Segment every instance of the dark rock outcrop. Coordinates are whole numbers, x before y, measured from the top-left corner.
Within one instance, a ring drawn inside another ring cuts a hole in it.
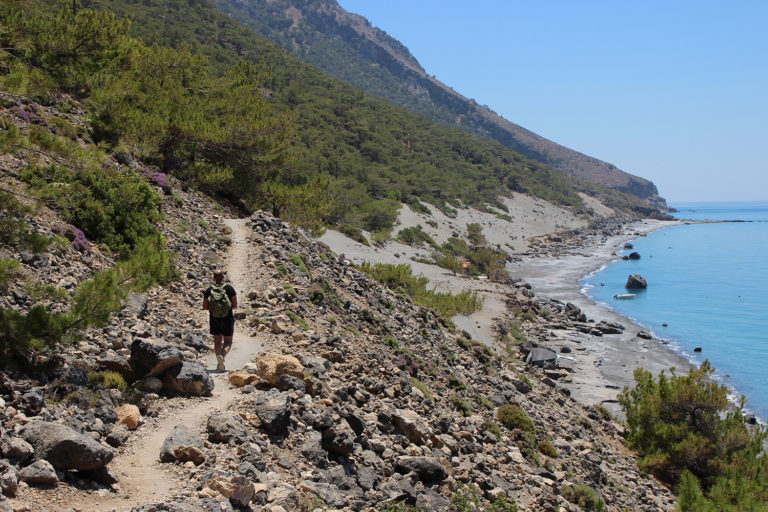
[[[626,289],[647,289],[647,282],[643,277],[638,274],[633,273],[629,276],[625,286]]]
[[[37,458],[44,459],[51,463],[55,468],[62,470],[90,470],[105,466],[115,456],[113,451],[92,438],[83,435],[71,428],[57,423],[34,421],[28,424],[21,430],[20,435],[33,446]]]

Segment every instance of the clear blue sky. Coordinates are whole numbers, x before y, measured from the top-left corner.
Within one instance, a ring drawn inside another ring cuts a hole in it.
[[[461,94],[491,108],[503,117],[558,143],[616,165],[623,170],[654,181],[667,201],[768,200],[768,1],[682,0],[675,1],[473,0],[337,0],[344,9],[362,15],[408,47],[425,70]]]

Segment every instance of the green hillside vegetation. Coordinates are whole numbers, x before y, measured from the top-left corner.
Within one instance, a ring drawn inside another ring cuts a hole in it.
[[[627,440],[630,447],[639,451],[641,467],[679,490],[678,508],[682,511],[762,511],[768,509],[768,461],[765,456],[763,443],[767,434],[763,426],[748,425],[742,413],[743,404],[734,408],[728,401],[729,388],[711,380],[714,370],[706,360],[698,369],[692,369],[686,376],[663,372],[657,377],[642,369],[635,370],[635,388],[625,388],[618,399],[625,412],[629,429]]]
[[[99,0],[92,4],[111,9],[120,16],[128,16],[134,21],[129,32],[148,43],[185,48],[208,57],[209,68],[214,76],[223,75],[241,59],[262,64],[272,73],[265,82],[264,95],[275,112],[287,113],[292,120],[291,162],[263,178],[271,185],[252,192],[251,204],[268,208],[290,220],[320,217],[328,226],[344,223],[372,232],[391,227],[399,201],[415,204],[418,199],[440,206],[466,204],[480,206],[496,203],[498,196],[512,190],[533,194],[558,204],[581,206],[574,187],[583,185],[567,178],[498,144],[475,138],[461,130],[441,127],[422,117],[392,106],[389,102],[366,95],[347,84],[329,78],[218,11],[207,0],[184,6],[167,0],[127,1]],[[299,210],[308,203],[291,202],[291,188],[302,186],[327,194],[310,202],[313,214],[302,214]],[[625,207],[641,206],[639,201],[605,191]],[[174,24],[163,23],[163,19],[174,19]]]

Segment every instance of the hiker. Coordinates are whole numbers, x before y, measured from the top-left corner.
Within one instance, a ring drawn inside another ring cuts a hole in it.
[[[233,311],[237,306],[237,298],[235,289],[229,284],[224,284],[224,273],[217,269],[213,273],[214,283],[203,292],[203,310],[209,311],[210,334],[214,336],[214,350],[217,361],[217,371],[225,371],[224,359],[231,349],[234,330],[234,316]]]

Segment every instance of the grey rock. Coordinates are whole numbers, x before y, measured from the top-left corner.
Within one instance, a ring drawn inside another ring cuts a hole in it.
[[[430,489],[419,490],[416,501],[416,507],[418,510],[439,511],[446,511],[451,510],[451,503],[445,498],[433,490]]]
[[[80,470],[88,470],[102,467],[111,461],[114,455],[113,451],[92,438],[84,435],[67,426],[56,423],[38,421],[34,421],[27,424],[20,432],[21,437],[31,444],[35,450],[35,457],[48,460],[56,469],[65,470],[71,469]]]
[[[172,344],[160,342],[154,342],[146,339],[135,338],[131,346],[131,356],[129,361],[135,378],[139,379],[148,375],[153,376],[158,376],[170,368],[180,364],[183,359],[182,351],[176,346]]]
[[[51,486],[56,485],[59,481],[58,477],[54,468],[47,460],[38,460],[30,465],[21,469],[19,473],[22,480],[28,484],[33,485]]]
[[[321,482],[303,481],[301,485],[303,489],[315,495],[326,504],[336,509],[344,507],[347,502],[347,491],[343,492],[334,485]]]
[[[303,395],[306,391],[307,387],[303,380],[293,376],[286,374],[282,374],[278,383],[278,388],[284,391],[296,391]]]
[[[111,431],[107,435],[105,440],[110,446],[117,447],[123,446],[126,442],[128,438],[130,433],[128,429],[123,425],[115,425]]]
[[[15,468],[6,461],[4,460],[0,460],[0,492],[7,496],[15,496],[18,488],[19,480],[19,476]]]
[[[249,437],[247,428],[242,418],[236,414],[225,412],[214,412],[208,417],[207,424],[208,440],[217,443],[226,443],[233,439],[239,444],[246,441]]]
[[[322,437],[321,433],[314,431],[310,431],[300,449],[302,455],[316,467],[323,468],[327,465],[327,456],[322,447]]]
[[[288,394],[274,389],[271,389],[257,396],[254,400],[255,412],[262,424],[262,426],[269,434],[281,434],[285,432],[290,422],[290,416],[291,412]]]
[[[124,312],[130,315],[133,315],[139,318],[143,318],[146,314],[147,310],[147,303],[148,303],[146,295],[134,292],[129,293],[124,302]]]
[[[211,396],[214,386],[214,382],[206,369],[201,364],[190,362],[184,362],[167,370],[163,376],[163,381],[164,389],[169,392],[174,392],[187,395],[202,396]]]
[[[354,445],[356,436],[346,420],[342,419],[338,423],[323,431],[322,436],[323,445],[326,450],[333,455],[348,456],[354,452]]]
[[[34,454],[34,448],[24,440],[18,437],[9,436],[0,438],[0,454],[14,464],[22,464],[32,457]]]
[[[416,473],[420,481],[430,483],[443,481],[447,476],[446,470],[438,460],[431,457],[407,456],[398,457],[395,467],[397,472],[405,474],[412,472]]]
[[[177,425],[166,438],[161,448],[160,457],[160,462],[172,462],[178,459],[178,449],[181,447],[190,447],[198,449],[202,449],[202,441],[184,425]]]

